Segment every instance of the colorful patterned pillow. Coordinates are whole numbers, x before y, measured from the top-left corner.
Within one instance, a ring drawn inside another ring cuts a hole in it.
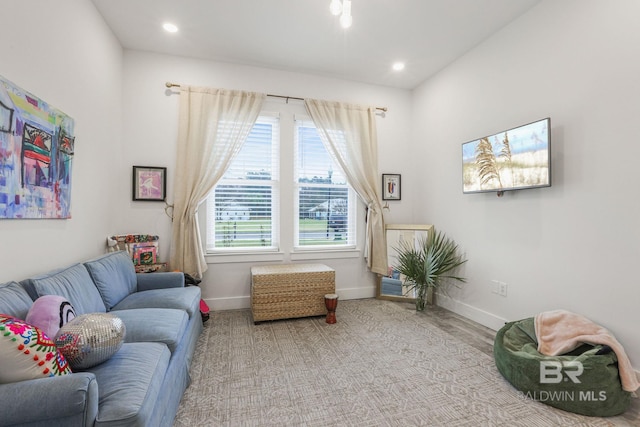
[[[38,298],[31,306],[25,319],[26,322],[41,329],[48,337],[54,340],[59,329],[65,324],[76,317],[75,309],[67,299],[61,296],[55,295],[45,295]]]
[[[38,328],[16,318],[0,313],[0,362],[0,383],[7,383],[44,377],[49,377],[70,374],[71,370],[65,358],[57,349],[54,343]]]

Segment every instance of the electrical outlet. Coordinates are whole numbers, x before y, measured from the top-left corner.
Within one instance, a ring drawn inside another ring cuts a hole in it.
[[[507,295],[507,289],[508,287],[506,283],[502,282],[500,282],[499,287],[499,295],[506,297]]]
[[[495,294],[500,294],[500,284],[501,282],[497,280],[491,280],[491,292]]]
[[[491,280],[492,285],[492,293],[502,296],[506,297],[507,295],[507,284],[504,282],[497,280]]]

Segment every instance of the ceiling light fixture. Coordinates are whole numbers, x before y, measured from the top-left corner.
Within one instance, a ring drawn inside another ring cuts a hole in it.
[[[351,27],[353,21],[351,13],[351,0],[343,0],[342,9],[342,14],[340,17],[340,23],[342,27],[346,29],[347,28]]]
[[[395,62],[394,64],[393,62],[392,69],[395,71],[400,71],[404,70],[405,66],[405,63],[403,62]]]
[[[163,24],[163,29],[168,32],[173,33],[177,32],[178,31],[178,27],[171,23],[167,22]]]
[[[351,13],[351,0],[331,0],[329,7],[331,13],[335,16],[341,15],[339,21],[341,26],[345,29],[351,27],[353,21]]]
[[[337,16],[341,14],[342,10],[342,5],[341,0],[331,0],[330,6],[329,6],[331,14],[335,16]]]

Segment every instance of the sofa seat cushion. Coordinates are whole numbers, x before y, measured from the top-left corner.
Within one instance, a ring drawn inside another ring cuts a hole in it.
[[[170,350],[172,354],[180,343],[187,328],[188,318],[186,311],[175,309],[141,308],[139,309],[117,310],[110,313],[122,319],[126,327],[126,331],[125,342],[153,342],[164,343]]]
[[[169,308],[185,310],[188,314],[190,318],[197,313],[199,317],[200,288],[192,286],[191,287],[160,289],[143,291],[134,293],[125,298],[112,309],[115,310],[123,310],[139,308]]]
[[[44,274],[27,279],[23,283],[27,290],[36,295],[32,295],[33,300],[45,295],[58,295],[67,299],[73,306],[77,315],[96,312],[105,312],[106,310],[104,303],[86,268],[81,264],[76,264],[69,267]]]
[[[147,426],[154,410],[160,410],[154,407],[161,392],[161,387],[169,364],[170,352],[165,344],[155,343],[126,343],[109,360],[88,370],[95,375],[98,383],[99,397],[99,407],[95,426],[119,426],[126,425]]]
[[[137,287],[137,281],[134,264],[126,251],[119,251],[98,257],[84,263],[102,298],[107,309],[110,310],[123,299],[128,295],[136,291]]]

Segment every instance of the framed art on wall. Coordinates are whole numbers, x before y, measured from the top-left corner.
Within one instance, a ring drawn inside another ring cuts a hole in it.
[[[74,119],[38,97],[0,76],[0,219],[71,219],[71,202],[72,170],[75,148]]]
[[[382,200],[401,200],[401,174],[382,174],[382,185],[383,189],[382,194]]]
[[[133,166],[132,193],[132,201],[165,201],[166,197],[166,167]]]

